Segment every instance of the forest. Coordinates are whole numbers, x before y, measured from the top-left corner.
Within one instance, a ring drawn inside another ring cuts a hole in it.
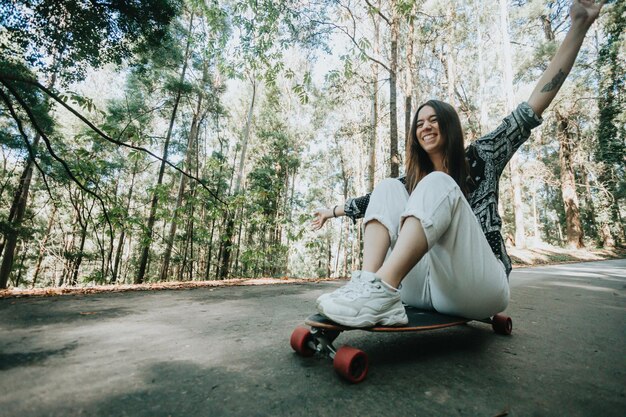
[[[468,144],[495,128],[506,115],[527,97],[568,29],[569,0],[145,0],[16,0],[0,4],[0,288],[77,286],[266,277],[340,277],[359,267],[361,255],[360,225],[347,218],[333,219],[320,231],[311,230],[312,211],[368,193],[381,179],[403,175],[405,145],[411,116],[419,104],[433,97],[448,102],[459,111]],[[573,248],[614,248],[626,245],[625,213],[626,71],[626,1],[610,3],[590,31],[570,76],[538,127],[510,163],[500,183],[499,208],[508,245],[521,248],[541,244]]]

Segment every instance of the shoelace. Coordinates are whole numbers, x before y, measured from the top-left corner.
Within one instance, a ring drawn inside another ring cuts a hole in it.
[[[340,294],[348,299],[353,300],[361,296],[369,296],[372,291],[372,287],[378,289],[382,288],[380,284],[376,285],[372,285],[376,280],[373,276],[373,278],[361,279],[355,282],[349,288],[343,287],[347,289]]]
[[[342,295],[347,292],[351,291],[352,287],[360,285],[362,280],[361,279],[359,274],[355,279],[355,277],[354,273],[350,281],[345,285],[341,287],[334,291],[335,296],[336,295]]]
[[[355,288],[357,288],[363,285],[363,283],[361,279],[356,279],[358,280],[353,280],[349,281],[346,285],[336,290],[335,293],[337,295],[344,295],[355,291]]]

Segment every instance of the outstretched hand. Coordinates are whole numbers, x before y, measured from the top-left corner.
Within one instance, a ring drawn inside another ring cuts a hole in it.
[[[602,8],[607,0],[601,0],[597,2],[594,0],[574,0],[570,8],[570,16],[572,20],[571,27],[552,60],[538,81],[528,100],[528,103],[537,116],[541,116],[543,112],[550,104],[560,89],[567,76],[570,72],[578,54],[587,33],[592,24],[598,17]]]
[[[318,209],[313,212],[314,218],[311,224],[314,231],[319,230],[325,223],[327,219],[333,217],[332,210],[328,209]]]
[[[573,24],[576,23],[582,24],[589,27],[598,17],[601,10],[606,1],[607,0],[600,0],[597,4],[595,0],[574,0],[570,9],[570,15]]]

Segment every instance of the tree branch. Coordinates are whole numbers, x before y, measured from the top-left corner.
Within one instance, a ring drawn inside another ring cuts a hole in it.
[[[331,26],[341,31],[349,37],[350,39],[361,53],[370,60],[378,64],[382,67],[387,71],[391,71],[389,67],[379,60],[371,56],[366,52],[362,49],[356,40],[353,35],[352,35],[344,28],[331,22],[314,21],[314,23],[322,24]]]
[[[33,162],[35,166],[42,176],[42,179],[47,190],[50,196],[52,197],[52,193],[47,180],[47,176],[38,163],[36,159],[35,151],[28,140],[28,138],[22,124],[21,120],[18,116],[9,98],[1,88],[0,90],[0,97],[4,102],[7,106],[10,113],[12,117],[16,122],[19,131],[26,145],[30,158]]]
[[[26,113],[32,125],[46,145],[47,150],[53,158],[61,164],[68,175],[82,190],[91,195],[99,201],[102,207],[104,216],[107,222],[109,228],[110,240],[111,245],[113,245],[113,229],[104,200],[99,195],[85,187],[73,174],[66,162],[55,153],[47,136],[39,125],[34,115],[28,105],[11,85],[0,78],[0,81],[11,93],[15,98]]]
[[[369,0],[365,0],[365,1],[369,7],[373,10],[390,26],[391,26],[391,23],[389,19],[382,13],[380,9],[371,4]]]
[[[101,137],[108,141],[117,145],[144,152],[156,159],[163,162],[182,174],[197,182],[215,199],[227,207],[227,203],[222,200],[214,191],[208,188],[202,180],[184,171],[165,159],[162,158],[145,148],[129,144],[115,139],[106,134],[83,116],[77,111],[66,103],[53,92],[35,80],[25,78],[3,73],[0,73],[0,82],[9,88],[7,83],[2,80],[7,80],[26,83],[35,86],[40,89],[64,107],[78,118]]]

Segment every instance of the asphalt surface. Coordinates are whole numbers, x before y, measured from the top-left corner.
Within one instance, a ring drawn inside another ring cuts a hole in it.
[[[349,344],[367,352],[371,362],[369,375],[363,383],[353,386],[336,376],[331,361],[323,357],[301,358],[289,346],[290,333],[313,311],[316,297],[344,283],[332,282],[246,287],[203,288],[173,291],[116,293],[0,300],[0,415],[5,417],[46,416],[352,416],[626,416],[626,260],[609,261],[514,270],[511,276],[512,299],[507,312],[514,319],[512,336],[495,335],[487,324],[476,323],[423,333],[383,334],[357,331],[341,334],[336,344]]]

